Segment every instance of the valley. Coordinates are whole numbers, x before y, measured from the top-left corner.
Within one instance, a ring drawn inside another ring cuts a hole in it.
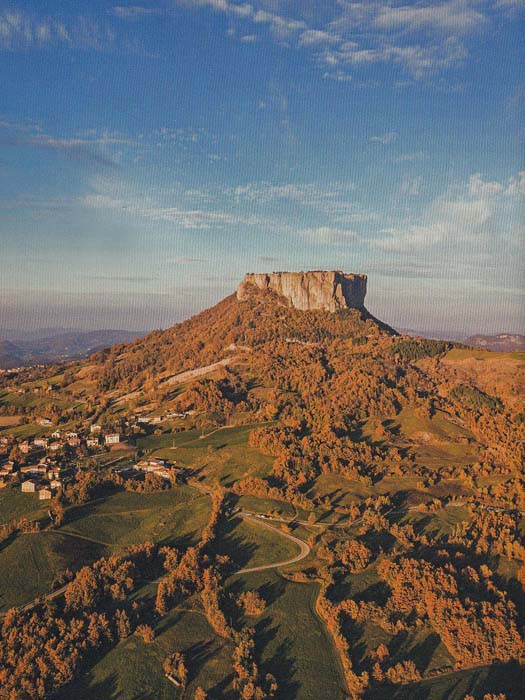
[[[360,307],[298,310],[286,297],[247,282],[241,292],[176,327],[98,352],[85,360],[9,372],[0,377],[0,626],[3,643],[0,698],[173,698],[318,700],[449,699],[496,697],[517,700],[524,678],[525,528],[523,353],[493,353],[446,342],[401,336]],[[331,292],[325,288],[318,297],[330,306]]]

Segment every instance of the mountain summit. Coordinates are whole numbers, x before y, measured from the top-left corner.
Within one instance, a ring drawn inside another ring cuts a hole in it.
[[[303,272],[248,273],[237,290],[237,299],[242,301],[249,297],[251,289],[255,287],[264,290],[272,290],[286,300],[287,305],[300,310],[321,310],[335,312],[342,309],[352,308],[363,309],[366,292],[367,275],[344,273],[340,271],[310,271]]]

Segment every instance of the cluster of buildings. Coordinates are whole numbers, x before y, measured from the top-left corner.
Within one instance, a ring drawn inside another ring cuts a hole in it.
[[[120,434],[112,432],[103,434],[100,426],[92,424],[89,435],[83,436],[74,431],[62,431],[58,429],[48,436],[36,437],[32,440],[24,440],[16,444],[22,454],[27,455],[34,451],[45,450],[52,453],[57,452],[66,445],[72,448],[77,448],[84,444],[90,449],[99,448],[101,444],[112,445],[120,443]],[[48,426],[43,422],[49,419],[39,419],[39,424]],[[8,444],[7,438],[2,438],[6,445]]]
[[[57,464],[61,459],[59,451],[66,446],[75,450],[84,446],[91,449],[98,448],[103,444],[110,446],[120,443],[120,433],[103,431],[101,425],[91,425],[89,431],[82,434],[72,430],[65,430],[57,429],[45,436],[38,436],[31,440],[4,436],[0,437],[0,459],[2,455],[7,459],[0,463],[0,488],[20,483],[21,491],[25,493],[38,493],[41,500],[51,499],[53,495],[63,484],[63,477],[69,470]],[[39,418],[37,422],[43,427],[52,426],[52,422],[47,418]],[[6,458],[12,455],[11,451],[14,447],[23,458],[19,459],[15,456],[15,461]]]
[[[134,417],[136,424],[143,425],[154,425],[159,424],[166,420],[174,418],[185,418],[189,416],[193,415],[197,412],[194,410],[188,410],[190,411],[178,412],[170,411],[163,415],[152,415],[154,416],[139,415]]]
[[[50,500],[57,491],[63,487],[64,479],[70,475],[71,470],[65,468],[53,462],[47,460],[43,460],[36,464],[22,466],[17,470],[13,461],[4,462],[0,467],[0,487],[6,486],[9,481],[17,478],[21,485],[21,491],[24,493],[34,493],[38,492],[40,500]]]
[[[158,458],[143,458],[134,464],[133,467],[126,467],[118,470],[118,473],[125,477],[132,478],[139,476],[141,474],[154,474],[168,481],[172,479],[173,471],[175,469],[177,470],[177,474],[182,474],[182,470],[177,467],[175,463],[169,464],[166,460]]]

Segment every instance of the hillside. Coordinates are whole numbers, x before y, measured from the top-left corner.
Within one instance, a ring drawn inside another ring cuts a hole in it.
[[[521,351],[525,351],[525,336],[518,334],[503,333],[495,335],[484,335],[480,334],[471,336],[466,339],[465,343],[472,346],[494,351],[504,352]]]
[[[0,686],[15,694],[22,686],[39,689],[33,697],[134,698],[144,695],[181,700],[185,687],[193,698],[203,688],[210,700],[272,697],[284,700],[418,698],[453,700],[503,693],[506,700],[517,700],[524,680],[525,526],[525,459],[524,354],[494,353],[449,342],[403,336],[369,314],[361,299],[335,290],[343,277],[316,272],[315,282],[302,272],[293,295],[280,294],[290,279],[268,275],[257,284],[242,282],[242,291],[179,325],[53,368],[27,369],[0,377],[0,448],[12,462],[0,492],[0,609],[6,613],[0,656]],[[19,487],[30,467],[47,464],[35,481],[53,492],[49,505]],[[9,606],[27,604],[54,589],[53,601],[8,613]],[[52,653],[44,642],[66,628],[72,630]],[[60,471],[59,485],[49,486],[45,472]],[[12,646],[25,663],[13,664]],[[23,577],[12,563],[23,562]]]

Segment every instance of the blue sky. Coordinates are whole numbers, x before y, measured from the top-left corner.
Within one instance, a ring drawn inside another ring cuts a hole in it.
[[[369,274],[368,309],[395,326],[474,332],[525,331],[524,291],[525,99],[523,39],[524,0],[449,0],[445,2],[349,2],[342,0],[164,0],[116,4],[102,0],[0,3],[0,328],[42,326],[148,328],[166,326],[208,306],[232,291],[245,272],[332,268]]]

